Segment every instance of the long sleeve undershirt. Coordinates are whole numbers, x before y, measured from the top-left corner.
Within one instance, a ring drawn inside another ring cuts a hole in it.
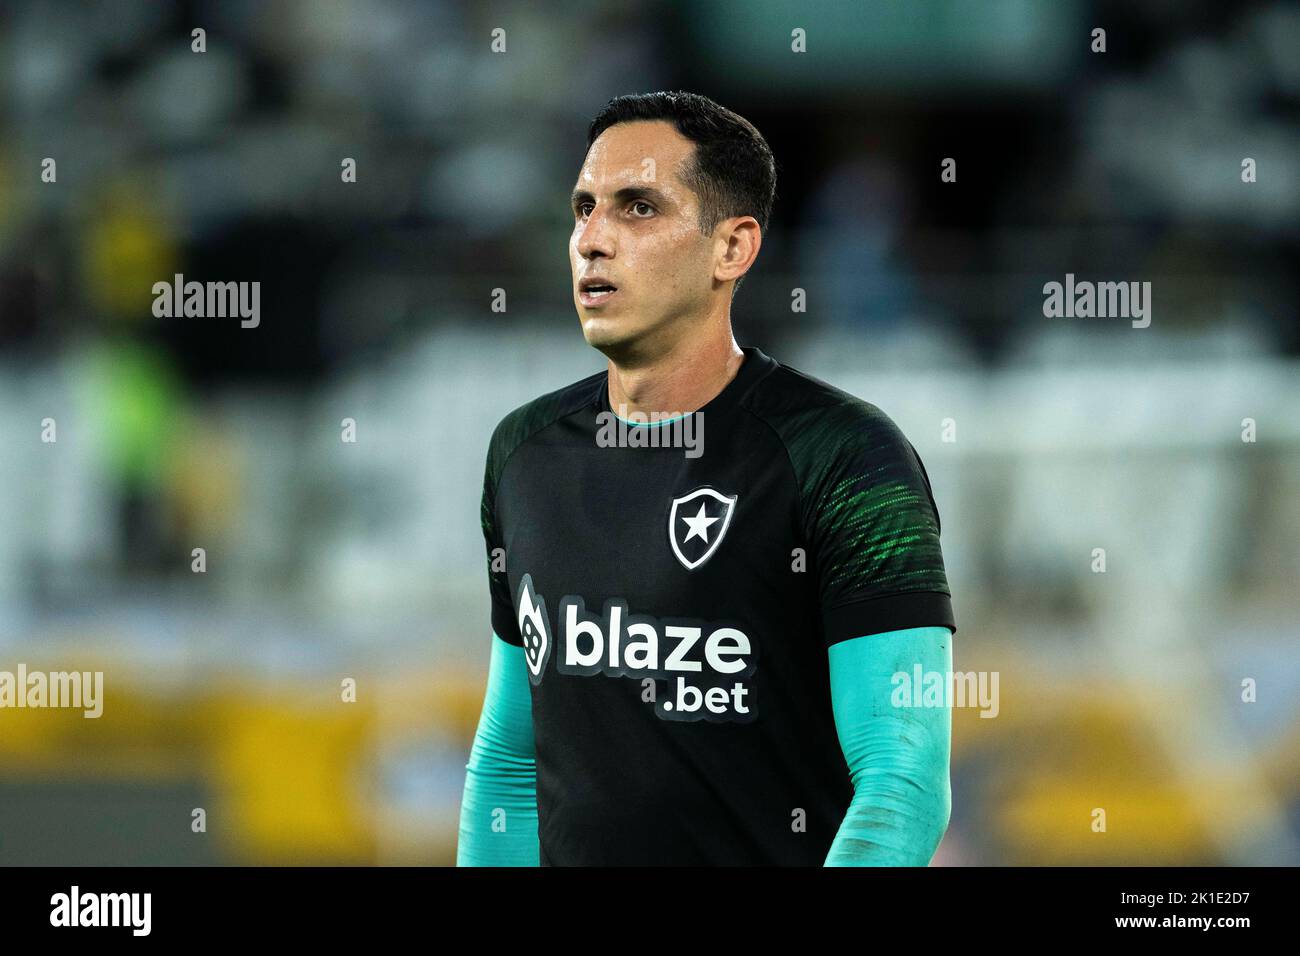
[[[530,690],[523,647],[511,645],[493,633],[487,689],[484,704],[470,756],[461,809],[457,858],[457,866],[539,866],[539,855],[535,752]]]
[[[945,831],[950,811],[949,763],[951,715],[949,707],[894,707],[897,673],[913,674],[918,663],[923,673],[950,674],[953,634],[945,627],[922,627],[875,634],[838,642],[829,648],[831,698],[836,728],[855,792],[824,863],[828,866],[927,865]],[[510,645],[494,634],[485,701],[469,759],[461,811],[457,866],[536,866],[539,862],[535,756],[530,691],[522,648]]]
[[[942,706],[894,706],[912,698],[892,677],[901,673],[911,681],[919,663],[922,674],[941,673],[946,687],[952,659],[952,633],[945,627],[921,627],[865,636],[837,643],[829,647],[832,705],[839,738],[855,792],[827,856],[826,866],[927,866],[949,822],[951,796],[949,776],[951,711],[945,694]]]

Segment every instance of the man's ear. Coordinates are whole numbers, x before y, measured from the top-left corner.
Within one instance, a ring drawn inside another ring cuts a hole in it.
[[[760,225],[751,215],[725,219],[718,230],[719,258],[715,266],[714,278],[719,281],[727,281],[740,278],[750,269],[760,250],[762,240]]]

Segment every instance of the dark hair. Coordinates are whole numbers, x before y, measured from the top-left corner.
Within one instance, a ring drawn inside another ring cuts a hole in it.
[[[618,123],[661,120],[671,122],[679,133],[696,144],[693,156],[679,173],[700,199],[699,227],[708,236],[721,220],[734,216],[754,216],[765,235],[775,197],[776,171],[774,156],[760,132],[747,120],[701,94],[663,91],[614,97],[591,122],[587,137],[588,149],[605,130]]]

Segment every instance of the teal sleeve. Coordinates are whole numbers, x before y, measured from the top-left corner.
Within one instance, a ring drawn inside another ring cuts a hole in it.
[[[952,634],[948,628],[935,626],[905,629],[859,637],[832,644],[829,649],[832,705],[837,732],[850,773],[854,794],[825,861],[825,866],[927,866],[947,828],[951,806],[949,771],[951,731],[950,702],[944,694],[941,706],[904,706],[912,702],[911,685],[918,664],[923,674],[941,673],[946,689],[952,666]],[[895,674],[906,674],[908,683],[895,679]]]
[[[510,644],[493,634],[487,690],[469,760],[461,808],[457,857],[457,866],[539,866],[539,852],[535,754],[530,691],[523,648]]]

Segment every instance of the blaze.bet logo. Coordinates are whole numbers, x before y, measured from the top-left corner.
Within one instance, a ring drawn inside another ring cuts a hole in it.
[[[623,678],[654,682],[655,694],[644,699],[653,705],[656,716],[668,721],[751,722],[757,717],[753,678],[757,667],[757,648],[745,631],[729,622],[712,622],[683,618],[660,618],[632,612],[622,598],[607,599],[602,614],[589,613],[581,596],[568,594],[559,603],[556,631],[556,671],[567,676]],[[535,592],[531,575],[524,575],[519,588],[518,622],[532,685],[540,685],[551,653],[545,600]]]

